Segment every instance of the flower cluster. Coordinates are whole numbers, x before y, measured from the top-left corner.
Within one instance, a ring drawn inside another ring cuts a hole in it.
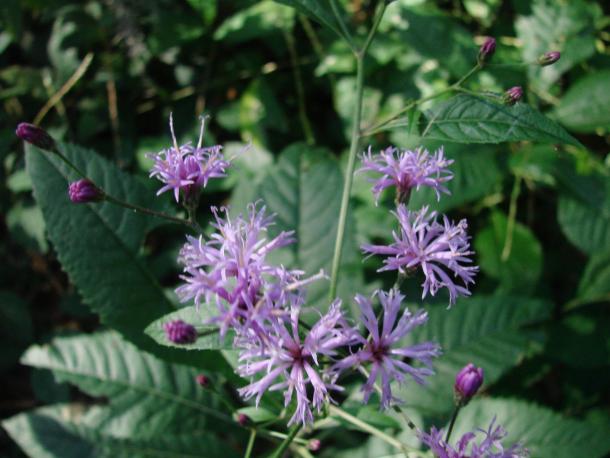
[[[490,424],[487,430],[479,429],[474,432],[469,432],[463,435],[453,446],[444,440],[444,431],[432,427],[430,433],[421,433],[420,438],[431,450],[437,458],[525,458],[529,456],[528,451],[519,443],[514,444],[507,449],[502,445],[502,441],[507,434],[503,427],[499,425],[495,425],[495,417]],[[482,439],[478,443],[473,442],[477,436],[477,432],[483,435]]]

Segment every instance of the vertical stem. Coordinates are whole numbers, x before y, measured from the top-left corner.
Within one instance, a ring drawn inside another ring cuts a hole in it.
[[[516,220],[517,206],[517,202],[521,188],[521,177],[517,175],[511,192],[509,208],[509,212],[507,220],[506,232],[504,246],[501,255],[501,259],[504,263],[509,258],[512,248],[512,244]]]
[[[300,430],[300,425],[294,425],[287,436],[284,440],[271,456],[271,458],[280,458],[285,451],[290,445]]]
[[[458,415],[462,405],[463,404],[459,403],[456,406],[452,416],[448,430],[445,439],[445,443],[448,443]]]
[[[252,428],[250,434],[246,450],[244,456],[244,458],[250,458],[253,450],[254,443],[257,433],[256,429]]]

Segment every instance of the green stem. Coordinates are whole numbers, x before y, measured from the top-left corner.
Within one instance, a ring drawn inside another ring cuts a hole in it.
[[[357,52],[355,56],[357,65],[356,80],[356,93],[355,112],[353,120],[349,154],[343,190],[334,251],[332,263],[329,295],[330,301],[334,300],[336,294],[338,279],[338,275],[342,252],[345,233],[345,229],[355,165],[356,154],[357,154],[361,132],[360,122],[361,124],[364,84],[364,62],[367,51],[373,39],[386,8],[386,3],[382,2],[373,25],[361,50]]]
[[[458,415],[462,406],[459,402],[456,406],[452,416],[448,430],[445,439],[445,443],[448,443],[455,424]]]
[[[501,259],[504,263],[509,257],[511,252],[515,226],[516,222],[517,203],[521,188],[521,176],[516,176],[511,194],[509,208],[504,245],[501,255]]]
[[[257,433],[256,429],[251,429],[251,430],[245,453],[243,458],[250,458],[253,449],[254,443]]]
[[[271,456],[270,458],[280,458],[285,451],[290,445],[300,430],[301,426],[300,425],[296,425],[292,427],[289,433],[284,440]]]

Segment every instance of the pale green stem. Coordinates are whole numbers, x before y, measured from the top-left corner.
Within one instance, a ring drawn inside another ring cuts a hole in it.
[[[245,453],[243,458],[250,458],[251,456],[255,440],[257,433],[256,429],[251,429],[251,430]]]
[[[329,295],[330,300],[333,301],[336,295],[340,262],[342,253],[349,202],[353,180],[356,156],[359,146],[359,141],[361,134],[361,127],[360,127],[362,112],[364,81],[364,60],[368,49],[373,39],[386,8],[386,3],[382,2],[373,25],[369,33],[362,49],[356,53],[357,72],[356,73],[356,91],[355,112],[353,120],[347,168],[345,174],[345,180],[343,190],[334,251],[331,272]]]
[[[501,255],[501,259],[504,263],[509,257],[511,252],[515,226],[516,222],[517,203],[521,188],[521,177],[517,175],[513,187],[511,194],[509,208],[504,246]]]
[[[290,445],[300,430],[300,425],[296,425],[292,427],[289,433],[284,440],[271,456],[270,458],[280,458],[285,451]]]

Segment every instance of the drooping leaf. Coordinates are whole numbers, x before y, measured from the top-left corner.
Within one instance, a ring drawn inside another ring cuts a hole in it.
[[[580,143],[556,123],[525,103],[518,103],[512,106],[503,105],[483,98],[463,94],[454,97],[437,105],[424,116],[422,136],[428,138],[459,143],[497,143],[528,140],[544,143],[564,143],[579,146]]]

